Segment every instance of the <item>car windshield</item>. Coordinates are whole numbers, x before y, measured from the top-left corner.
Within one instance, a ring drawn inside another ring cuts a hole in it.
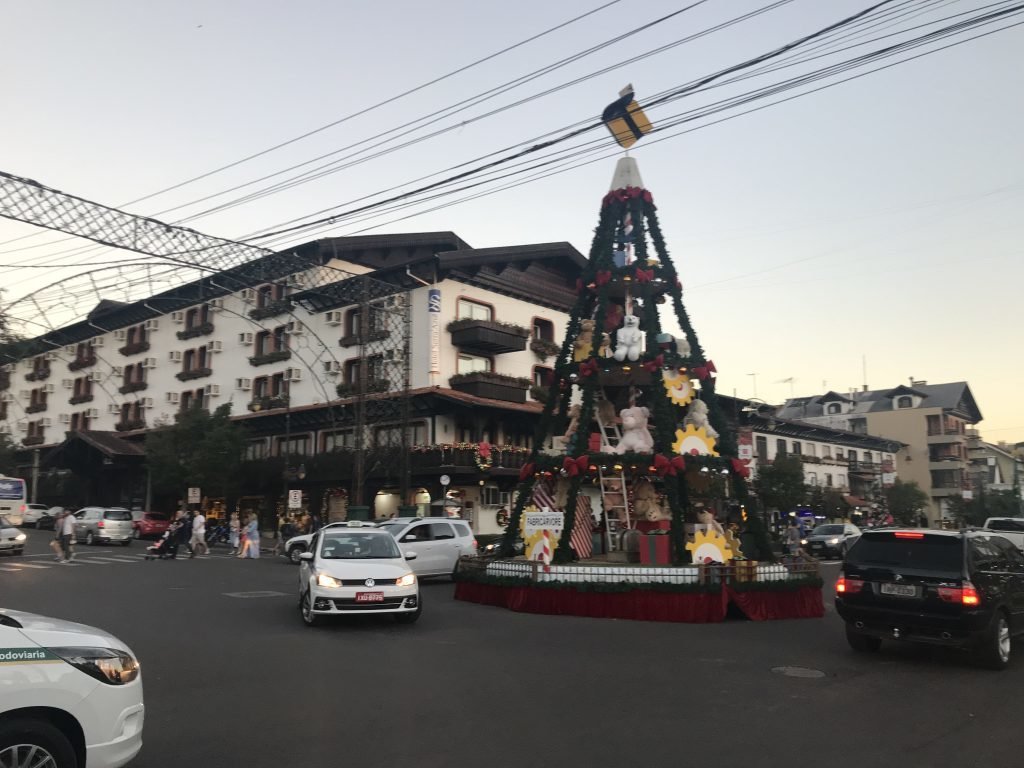
[[[119,521],[131,521],[132,519],[131,513],[127,510],[118,510],[105,510],[104,517],[106,520]]]
[[[324,533],[320,553],[322,559],[394,559],[402,557],[393,536],[385,536],[376,531],[331,530]]]
[[[868,533],[861,536],[847,554],[847,564],[863,566],[898,566],[910,569],[959,575],[962,571],[963,557],[962,538],[951,536],[891,532],[881,533]]]
[[[827,524],[818,526],[812,531],[812,535],[839,535],[844,533],[844,526],[839,524]]]

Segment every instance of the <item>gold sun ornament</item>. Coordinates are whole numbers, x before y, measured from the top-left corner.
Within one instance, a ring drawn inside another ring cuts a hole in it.
[[[686,549],[691,552],[692,561],[698,564],[725,563],[733,559],[734,554],[725,537],[714,529],[695,531],[693,542],[687,542]]]
[[[677,454],[685,456],[690,455],[707,455],[717,457],[719,453],[715,450],[716,439],[708,435],[705,426],[698,427],[690,424],[684,429],[677,429],[675,433],[676,439],[673,445],[673,451]]]
[[[663,378],[666,391],[671,401],[677,405],[684,406],[690,403],[695,397],[695,389],[689,377],[683,371],[663,371]]]

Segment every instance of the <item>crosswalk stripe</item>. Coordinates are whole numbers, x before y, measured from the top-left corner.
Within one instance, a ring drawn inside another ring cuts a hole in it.
[[[19,563],[19,567],[23,568],[38,569],[47,569],[51,567],[50,565],[42,565],[30,563]]]
[[[137,562],[137,558],[121,557],[114,558],[108,558],[119,562],[129,563],[133,563]]]
[[[22,569],[18,568],[0,567],[0,571],[9,572],[18,572]]]
[[[124,562],[128,562],[112,558],[100,557],[89,555],[88,558],[88,562],[107,562],[111,563]]]

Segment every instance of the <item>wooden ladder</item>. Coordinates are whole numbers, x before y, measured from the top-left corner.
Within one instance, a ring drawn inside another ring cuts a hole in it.
[[[621,535],[624,530],[631,527],[631,523],[628,504],[628,491],[625,478],[624,471],[617,472],[611,471],[607,473],[600,467],[599,475],[603,512],[605,524],[607,551],[611,552],[621,550]]]
[[[602,451],[605,452],[606,447],[614,448],[619,442],[621,438],[621,431],[617,422],[613,420],[611,423],[605,423],[601,417],[601,404],[609,402],[605,396],[603,390],[599,389],[597,393],[597,406],[594,411],[594,416],[601,432],[602,440]]]

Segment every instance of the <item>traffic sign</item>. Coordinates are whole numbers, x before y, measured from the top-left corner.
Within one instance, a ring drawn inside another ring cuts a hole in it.
[[[187,500],[189,504],[197,504],[201,503],[201,489],[198,487],[191,487],[188,489]]]
[[[302,493],[301,489],[293,489],[289,490],[288,503],[288,509],[301,509],[302,505]]]
[[[440,484],[443,486],[448,486],[451,481],[450,477],[446,474],[440,477]]]

